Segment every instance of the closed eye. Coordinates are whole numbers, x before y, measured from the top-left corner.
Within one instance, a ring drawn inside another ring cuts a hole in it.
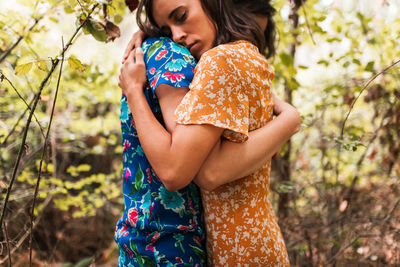
[[[187,12],[186,10],[182,12],[176,16],[176,21],[181,23],[185,21],[187,16]]]

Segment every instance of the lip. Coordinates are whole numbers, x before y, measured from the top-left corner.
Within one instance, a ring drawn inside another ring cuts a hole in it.
[[[195,42],[187,46],[187,48],[190,52],[193,56],[194,55],[196,50],[197,50],[198,46],[198,42]]]

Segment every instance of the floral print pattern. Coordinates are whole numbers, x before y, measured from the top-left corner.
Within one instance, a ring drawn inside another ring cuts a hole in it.
[[[240,41],[218,46],[203,54],[196,68],[194,78],[189,91],[175,112],[175,119],[177,123],[186,124],[209,124],[226,129],[222,135],[231,141],[242,142],[246,140],[249,131],[262,127],[271,120],[273,112],[270,87],[274,74],[267,61],[259,52],[256,46],[246,41]],[[209,266],[290,266],[285,245],[271,204],[268,198],[270,170],[270,161],[265,166],[250,176],[224,185],[212,191],[202,191],[204,211],[206,225],[208,262]]]
[[[126,96],[122,94],[120,115],[122,134],[123,158],[123,189],[125,208],[122,218],[118,221],[115,232],[115,240],[119,247],[119,266],[205,266],[205,236],[202,219],[202,206],[199,189],[193,183],[182,189],[175,192],[168,191],[157,177],[147,159],[139,142],[133,118],[128,106]],[[161,110],[154,91],[158,85],[164,83],[175,87],[188,86],[193,78],[196,61],[185,49],[167,38],[150,38],[143,43],[143,49],[147,67],[147,74],[149,83],[144,90],[148,102],[153,112],[162,124]]]

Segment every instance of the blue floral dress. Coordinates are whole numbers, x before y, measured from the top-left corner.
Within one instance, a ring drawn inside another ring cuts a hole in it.
[[[115,240],[119,247],[119,266],[205,266],[206,257],[205,250],[205,236],[202,217],[202,210],[200,194],[197,186],[192,183],[183,189],[172,192],[167,190],[155,174],[143,151],[138,138],[133,118],[128,106],[126,96],[122,95],[120,116],[122,132],[123,152],[123,189],[125,208],[122,218],[117,223],[115,234]],[[168,38],[149,38],[143,44],[143,48],[147,71],[148,83],[145,88],[145,94],[152,111],[162,124],[161,110],[154,89],[161,84],[167,84],[176,87],[188,87],[193,78],[196,61],[185,48],[178,45]]]

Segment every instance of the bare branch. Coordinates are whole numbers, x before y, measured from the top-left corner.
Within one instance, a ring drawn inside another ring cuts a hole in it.
[[[20,35],[16,42],[7,49],[0,57],[0,63],[2,62],[21,41],[24,37],[25,36]],[[28,28],[29,29],[25,32],[30,32],[38,23],[43,17],[39,17],[34,20],[34,24]]]
[[[300,0],[302,1],[302,6],[303,10],[306,23],[308,32],[312,41],[315,46],[316,44],[316,43],[314,39],[313,34],[309,25],[308,18],[306,11],[304,0]]]
[[[29,110],[31,110],[30,106],[18,91],[16,88],[8,78],[0,71],[0,79],[5,80],[9,83],[14,90],[22,101],[23,101]],[[34,117],[39,126],[39,128],[42,134],[43,138],[45,138],[45,136],[43,132],[42,127],[40,123],[35,114],[33,114]]]
[[[6,210],[13,183],[14,183],[24,148],[30,123],[32,119],[33,113],[35,110],[43,89],[46,84],[55,70],[60,60],[58,57],[52,61],[52,66],[48,74],[45,78],[41,83],[38,93],[37,93],[30,113],[25,128],[22,139],[22,142],[13,171],[13,173],[9,184],[4,202],[3,207],[2,213],[0,219],[0,225],[2,225],[3,220],[6,213]],[[78,26],[74,33],[61,53],[61,55],[64,54],[71,45],[75,37],[81,29],[90,16],[98,5],[99,4],[95,4],[89,14],[85,20],[82,24]]]
[[[4,236],[6,239],[7,250],[8,254],[9,264],[10,267],[12,266],[11,257],[10,247],[8,233],[6,225],[6,223],[4,220],[4,226],[3,230]]]
[[[20,238],[15,246],[11,251],[9,255],[4,258],[0,260],[0,265],[4,263],[7,259],[9,259],[14,252],[23,244],[27,237],[29,237],[29,231],[26,231],[22,237]],[[35,228],[38,224],[41,219],[42,215],[40,213],[39,215],[36,219],[33,225],[33,228]],[[47,197],[44,203],[44,207],[46,207],[50,202],[52,198],[51,194],[50,196]]]
[[[400,60],[398,60],[393,63],[385,68],[380,72],[376,74],[367,81],[367,82],[362,88],[360,92],[356,98],[352,102],[348,112],[343,122],[341,130],[341,139],[343,139],[343,137],[345,125],[355,104],[361,95],[364,91],[375,79],[400,62]]]
[[[39,168],[37,181],[33,198],[33,201],[31,209],[30,220],[30,233],[29,252],[30,266],[32,266],[32,249],[33,229],[34,209],[35,207],[37,196],[39,189],[41,177],[42,167],[43,162],[46,152],[47,145],[52,123],[56,103],[62,74],[62,70],[64,61],[64,52],[65,54],[64,46],[64,42],[62,38],[62,55],[59,74],[58,77],[56,89],[51,112],[50,119],[47,131],[44,142],[41,158]]]
[[[19,123],[25,115],[29,108],[28,108],[26,109],[25,109],[23,113],[20,116],[17,121],[9,132],[5,139],[4,140],[0,145],[0,147],[6,146],[8,139],[13,133],[18,125]],[[34,99],[33,99],[29,105],[29,106],[33,103]]]

